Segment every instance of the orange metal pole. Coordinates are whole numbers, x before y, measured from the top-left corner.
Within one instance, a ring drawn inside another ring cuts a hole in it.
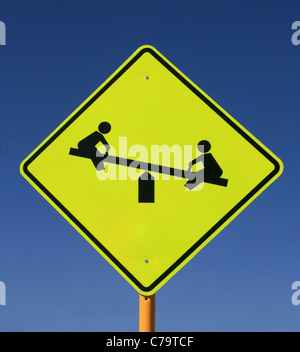
[[[155,332],[155,294],[148,296],[139,295],[139,332]]]

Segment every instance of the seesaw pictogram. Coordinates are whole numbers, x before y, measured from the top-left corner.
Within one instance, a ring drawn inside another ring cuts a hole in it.
[[[139,190],[139,203],[154,203],[155,195],[154,197],[155,190],[154,183],[155,179],[150,172],[173,176],[189,180],[184,185],[187,189],[191,190],[203,182],[221,186],[227,187],[228,180],[221,177],[223,171],[210,152],[211,146],[209,142],[204,139],[198,143],[198,150],[204,152],[189,163],[189,168],[186,170],[136,160],[109,155],[110,147],[104,135],[110,132],[112,126],[107,122],[101,122],[98,127],[98,131],[93,132],[82,140],[78,142],[78,148],[70,148],[69,154],[75,156],[90,159],[97,171],[104,170],[104,162],[119,165],[146,171],[138,178]],[[204,164],[204,168],[196,172],[191,171],[192,166],[201,162]],[[100,142],[106,147],[106,154],[100,154],[96,146]]]

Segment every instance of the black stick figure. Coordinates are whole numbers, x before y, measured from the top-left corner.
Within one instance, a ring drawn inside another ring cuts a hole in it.
[[[211,153],[207,153],[211,150],[211,144],[206,140],[202,140],[197,144],[198,149],[202,154],[193,160],[189,163],[189,167],[187,171],[191,172],[192,166],[200,162],[202,162],[204,166],[204,169],[198,172],[204,172],[204,182],[218,185],[227,186],[227,182],[228,180],[221,178],[223,171]]]
[[[111,125],[107,122],[101,122],[98,127],[98,131],[93,132],[88,136],[81,140],[78,144],[78,149],[71,148],[69,154],[87,158],[91,159],[95,167],[99,170],[104,169],[102,161],[108,156],[109,149],[110,151],[110,146],[107,141],[103,135],[109,133],[111,129]],[[106,149],[106,153],[102,156],[98,155],[96,146],[100,141],[104,145]]]

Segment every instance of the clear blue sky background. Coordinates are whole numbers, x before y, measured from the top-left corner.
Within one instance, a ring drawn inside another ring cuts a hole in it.
[[[7,286],[7,306],[0,306],[0,331],[138,331],[138,293],[71,227],[67,221],[38,194],[19,174],[20,162],[73,111],[141,45],[148,44],[155,47],[280,158],[285,166],[284,173],[189,263],[157,292],[157,331],[300,331],[300,306],[294,306],[291,301],[293,281],[300,280],[299,191],[299,156],[300,46],[293,46],[291,40],[293,22],[300,19],[300,1],[164,0],[75,0],[29,1],[3,0],[0,6],[0,20],[5,22],[7,29],[7,46],[0,46],[1,88],[0,112],[1,120],[1,194],[0,278]]]

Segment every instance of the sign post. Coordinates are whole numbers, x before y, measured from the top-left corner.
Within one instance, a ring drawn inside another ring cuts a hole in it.
[[[140,294],[139,297],[139,332],[155,332],[155,294],[154,294],[150,296],[144,296]]]

